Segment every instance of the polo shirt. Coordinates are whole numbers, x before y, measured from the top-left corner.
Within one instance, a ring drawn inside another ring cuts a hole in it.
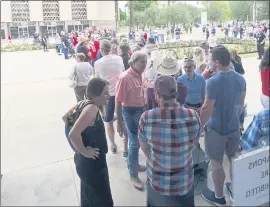
[[[185,74],[179,77],[178,77],[177,81],[187,86],[187,95],[185,101],[186,103],[191,104],[201,104],[204,99],[204,97],[202,97],[202,91],[206,90],[205,89],[206,83],[204,79],[201,75],[194,73],[194,77],[192,80]]]
[[[122,73],[120,76],[116,86],[116,92],[115,96],[117,101],[121,102],[123,106],[130,107],[144,107],[146,104],[146,97],[147,79],[142,77],[144,76],[143,75],[138,73],[130,67],[129,69]]]

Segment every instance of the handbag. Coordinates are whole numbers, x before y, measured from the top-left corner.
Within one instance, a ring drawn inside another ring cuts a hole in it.
[[[69,86],[70,88],[74,88],[77,87],[78,81],[77,71],[77,67],[75,65],[75,71],[72,77],[69,81]]]

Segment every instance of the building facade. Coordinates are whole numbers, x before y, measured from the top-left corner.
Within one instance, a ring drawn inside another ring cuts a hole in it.
[[[10,35],[12,39],[17,38],[26,38],[33,37],[34,33],[42,33],[46,32],[49,36],[54,37],[58,33],[63,30],[67,32],[76,31],[80,31],[95,26],[101,29],[117,29],[116,21],[120,18],[116,18],[116,1],[87,1],[83,0],[61,1],[56,1],[52,0],[46,1],[24,1],[1,1],[1,37],[5,39]]]

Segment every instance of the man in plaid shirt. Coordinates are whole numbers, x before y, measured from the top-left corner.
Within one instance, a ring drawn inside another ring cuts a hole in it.
[[[263,146],[263,142],[262,144],[261,141],[265,141],[268,146],[269,142],[269,128],[270,120],[269,122],[270,117],[269,104],[269,97],[268,100],[263,103],[264,110],[255,116],[254,116],[253,120],[250,124],[247,129],[242,136],[240,144],[245,150],[250,151],[256,148]]]
[[[147,187],[147,200],[148,206],[194,206],[194,190],[193,185],[194,175],[193,168],[192,151],[198,143],[200,128],[200,122],[198,114],[194,110],[185,108],[179,105],[176,100],[177,92],[177,82],[173,77],[161,75],[156,78],[154,85],[154,93],[159,106],[142,114],[139,124],[139,131],[138,135],[142,150],[147,157],[147,174],[148,178]]]

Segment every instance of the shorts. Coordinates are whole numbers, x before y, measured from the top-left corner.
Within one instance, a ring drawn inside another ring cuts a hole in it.
[[[106,106],[104,115],[103,120],[105,122],[112,122],[114,120],[115,104],[115,96],[111,96],[109,99],[107,106]]]
[[[208,157],[212,160],[220,161],[222,162],[223,161],[224,153],[230,158],[235,157],[236,154],[239,148],[240,134],[240,130],[235,131],[237,132],[232,133],[229,135],[221,135],[210,128],[206,126],[205,129],[205,136],[204,140],[205,144],[205,151]]]

